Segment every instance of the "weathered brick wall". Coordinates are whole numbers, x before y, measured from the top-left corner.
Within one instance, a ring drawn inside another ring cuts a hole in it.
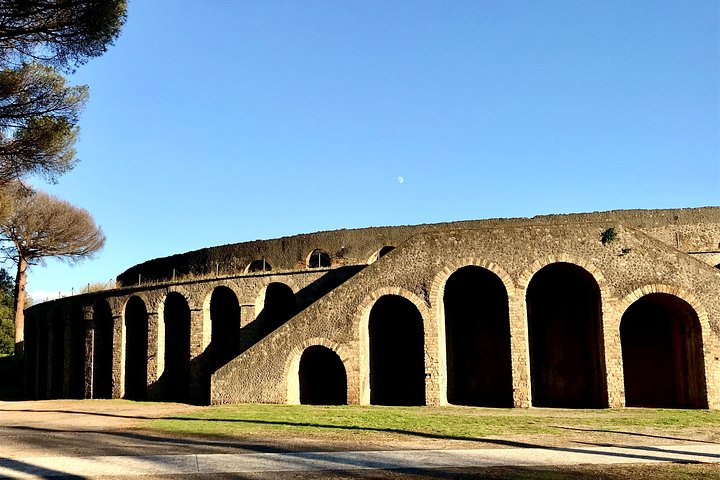
[[[132,295],[144,301],[148,316],[148,398],[160,398],[159,380],[164,370],[165,336],[162,307],[169,292],[179,292],[187,302],[190,314],[191,397],[202,403],[206,370],[204,355],[210,342],[209,298],[216,287],[225,285],[236,294],[240,308],[242,354],[212,375],[212,402],[298,402],[297,372],[300,356],[307,347],[320,344],[336,352],[347,370],[349,403],[369,403],[368,316],[373,304],[385,294],[402,295],[414,304],[424,319],[426,396],[427,404],[447,403],[443,291],[449,275],[465,265],[478,265],[499,275],[508,293],[511,336],[513,403],[519,407],[532,405],[529,371],[526,290],[535,272],[553,262],[568,262],[584,268],[594,276],[602,294],[603,338],[608,405],[621,406],[625,402],[619,331],[621,315],[633,301],[650,292],[670,293],[688,302],[698,314],[702,328],[708,400],[711,407],[720,408],[720,351],[717,343],[720,336],[720,271],[710,266],[720,264],[720,208],[714,208],[649,211],[622,211],[516,219],[336,231],[214,248],[151,261],[132,268],[119,277],[131,285],[138,274],[166,278],[168,267],[210,275],[206,278],[188,278],[76,296],[36,305],[27,311],[26,339],[35,375],[27,378],[28,392],[46,399],[58,373],[52,362],[63,361],[63,394],[71,397],[72,349],[66,343],[62,360],[51,355],[53,338],[50,322],[54,318],[64,318],[67,339],[81,331],[85,335],[84,396],[93,397],[94,304],[102,298],[109,303],[113,317],[112,396],[124,396],[126,341],[123,309]],[[282,282],[292,289],[301,312],[267,336],[254,321],[268,284]],[[334,256],[332,269],[306,269],[307,254],[319,247]],[[264,257],[274,266],[272,272],[252,274],[240,273],[249,261]],[[398,248],[368,266],[364,265],[386,244]],[[617,231],[617,239],[604,246],[599,239],[610,226]]]
[[[472,264],[485,267],[498,274],[508,289],[512,340],[514,400],[516,406],[530,406],[529,372],[525,292],[533,274],[545,265],[556,262],[567,262],[581,266],[593,275],[601,290],[609,405],[621,406],[624,398],[619,333],[619,323],[623,312],[640,293],[659,291],[673,294],[692,304],[700,318],[704,340],[708,396],[711,406],[718,407],[718,373],[720,306],[716,295],[720,285],[720,272],[640,232],[621,224],[550,225],[450,231],[418,235],[349,280],[220,370],[213,378],[213,402],[262,402],[281,403],[288,400],[288,379],[297,373],[291,370],[310,338],[318,344],[337,345],[341,358],[346,358],[349,401],[368,403],[367,315],[374,302],[384,294],[402,295],[416,304],[425,321],[425,357],[428,404],[442,404],[445,389],[443,339],[441,334],[443,285],[451,273],[462,266]],[[601,234],[609,227],[615,228],[619,238],[607,245],[601,244]]]
[[[212,247],[148,261],[130,268],[117,277],[118,286],[130,286],[160,280],[171,280],[174,272],[177,278],[187,275],[201,276],[205,275],[216,276],[216,271],[223,275],[243,273],[251,261],[266,258],[274,270],[297,270],[305,268],[308,257],[314,249],[322,249],[330,255],[334,266],[365,264],[384,246],[397,246],[412,236],[420,233],[453,229],[591,222],[618,222],[640,229],[657,238],[686,252],[707,251],[720,251],[720,207],[706,207],[704,208],[660,210],[622,210],[577,214],[549,215],[526,218],[475,220],[411,226],[378,227],[320,232],[275,239],[249,242]]]

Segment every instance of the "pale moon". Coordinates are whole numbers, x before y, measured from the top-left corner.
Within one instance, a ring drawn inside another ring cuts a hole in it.
[[[398,176],[397,179],[398,183],[403,184],[405,180],[403,176]]]

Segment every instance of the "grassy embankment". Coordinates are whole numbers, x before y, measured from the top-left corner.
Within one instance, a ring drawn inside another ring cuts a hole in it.
[[[145,427],[180,434],[195,434],[233,436],[288,434],[331,437],[340,436],[417,438],[457,440],[475,440],[483,437],[546,434],[560,435],[585,431],[589,432],[625,431],[640,432],[649,430],[676,431],[687,429],[720,432],[720,411],[696,410],[641,409],[576,410],[556,409],[495,409],[452,407],[437,408],[423,407],[380,407],[344,406],[332,407],[276,405],[230,405],[207,407],[193,413],[149,421]]]

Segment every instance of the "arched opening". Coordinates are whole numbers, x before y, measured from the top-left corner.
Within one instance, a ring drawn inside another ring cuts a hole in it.
[[[297,312],[297,308],[295,295],[291,288],[284,283],[274,282],[269,284],[266,288],[264,296],[263,307],[257,319],[256,319],[261,327],[262,334],[266,334],[277,328],[291,318]]]
[[[29,398],[34,399],[39,398],[37,386],[39,370],[38,363],[39,334],[38,327],[38,319],[33,315],[26,315],[25,320],[25,329],[24,333],[25,343],[25,369],[26,391]]]
[[[267,262],[265,258],[261,259],[252,261],[248,266],[246,271],[249,273],[271,271],[272,269],[271,265]]]
[[[339,356],[332,350],[323,346],[309,346],[303,353],[300,360],[299,371],[300,403],[304,404],[327,405],[340,405],[347,404],[347,380],[345,368]]]
[[[148,318],[146,306],[142,299],[133,295],[126,304],[124,318],[126,334],[125,379],[125,398],[136,400],[144,400],[147,395],[148,342]]]
[[[63,394],[65,362],[64,363],[65,341],[65,325],[63,312],[60,310],[56,310],[52,318],[50,327],[51,339],[51,355],[50,390],[49,394],[50,398],[62,398]]]
[[[81,399],[85,397],[85,375],[86,353],[87,323],[84,318],[82,308],[77,306],[70,310],[70,317],[69,360],[69,367],[70,365],[68,396],[71,398]]]
[[[371,309],[368,327],[370,366],[370,403],[381,405],[425,405],[424,344],[424,333],[423,318],[416,306],[406,298],[396,295],[387,295],[380,298]]]
[[[93,311],[94,336],[93,353],[93,366],[92,370],[93,386],[93,398],[112,398],[113,352],[113,318],[111,309],[108,303],[104,300],[99,300],[95,305]]]
[[[49,345],[48,324],[47,317],[41,317],[38,322],[38,359],[37,364],[38,372],[37,397],[40,399],[44,399],[48,398],[48,359],[49,353],[48,349]]]
[[[662,293],[653,293],[644,296],[633,303],[622,316],[620,327],[626,402],[626,406],[695,408],[706,408],[707,404],[701,327],[697,314],[687,302],[673,295]]]
[[[395,246],[386,245],[388,246],[384,246],[377,251],[368,259],[367,263],[369,264],[373,263],[381,258],[396,248],[395,247]]]
[[[600,290],[593,276],[581,267],[568,263],[554,263],[543,268],[534,275],[527,289],[527,306],[531,370],[532,406],[578,408],[599,408],[607,405],[604,366],[602,360],[602,327]]]
[[[324,251],[320,249],[315,249],[308,258],[307,264],[309,268],[323,268],[331,266],[331,259],[329,255]]]
[[[498,407],[513,407],[508,295],[502,280],[491,271],[477,266],[466,266],[451,275],[445,286],[444,297],[447,367],[447,396],[449,404]]]
[[[190,310],[187,302],[182,294],[175,292],[169,292],[163,306],[163,319],[165,331],[164,343],[165,347],[165,366],[161,381],[162,385],[163,398],[172,401],[187,401],[189,397],[190,367],[190,327],[191,323]]]
[[[238,354],[240,343],[240,307],[236,294],[229,288],[222,285],[213,290],[210,301],[211,337],[210,349],[211,367],[213,371],[222,366]]]

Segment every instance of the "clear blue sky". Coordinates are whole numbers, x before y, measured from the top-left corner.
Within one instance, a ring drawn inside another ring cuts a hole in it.
[[[137,262],[203,247],[329,229],[629,208],[687,207],[720,204],[720,4],[715,0],[579,1],[575,0],[361,1],[246,1],[130,0],[128,21],[115,46],[77,71],[71,82],[89,84],[91,97],[81,121],[80,164],[55,185],[36,185],[89,210],[108,235],[107,247],[96,259],[71,268],[53,261],[31,270],[28,288],[38,296],[112,278]]]

